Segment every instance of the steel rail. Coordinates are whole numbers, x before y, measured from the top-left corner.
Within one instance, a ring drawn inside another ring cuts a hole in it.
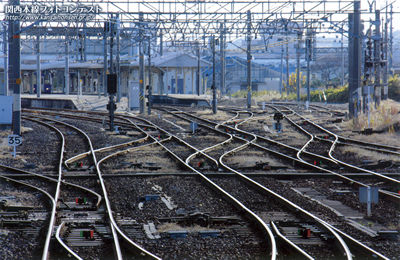
[[[79,260],[83,260],[83,258],[82,258],[76,253],[65,244],[60,236],[60,232],[63,227],[65,226],[65,222],[62,222],[58,227],[56,231],[56,235],[55,236],[57,240],[68,252],[69,253],[74,257]]]
[[[0,168],[2,168],[11,171],[18,172],[22,174],[26,174],[32,176],[40,178],[45,179],[52,182],[57,182],[57,179],[43,175],[19,169],[4,165],[0,164]],[[96,207],[98,208],[102,200],[101,195],[94,191],[82,186],[62,180],[62,184],[63,184],[77,188],[85,191],[94,195],[97,199]]]
[[[388,259],[388,258],[376,251],[370,248],[359,241],[353,238],[347,234],[331,225],[328,223],[308,212],[304,210],[300,207],[300,211],[309,216],[313,218],[319,223],[326,227],[330,230],[331,233],[336,234],[335,237],[339,238],[339,243],[344,246],[345,251],[349,250],[348,249],[347,245],[341,237],[341,236],[345,237],[348,241],[350,243],[365,250],[371,254],[373,256],[377,256],[383,259]],[[257,135],[247,132],[240,130],[241,131],[254,136],[257,137]],[[346,257],[352,257],[351,252],[350,254],[346,253]],[[187,113],[183,113],[185,114],[196,118],[197,117]],[[260,184],[256,185],[256,186],[260,185],[260,186],[264,187],[265,191],[269,190]],[[248,141],[239,137],[234,137],[244,140],[248,143]],[[297,205],[289,201],[288,200],[289,203],[297,206]],[[242,175],[246,178],[251,179],[244,175]],[[281,195],[274,193],[279,196]],[[240,176],[241,173],[238,172]],[[286,199],[282,197],[285,201]],[[221,159],[220,157],[220,161],[221,163]],[[234,171],[236,170],[230,169]],[[234,148],[237,149],[239,148]]]
[[[278,199],[286,205],[288,205],[296,211],[300,211],[305,215],[311,218],[322,226],[330,233],[335,237],[338,243],[338,247],[341,252],[345,255],[348,260],[352,260],[352,255],[347,245],[338,233],[333,230],[328,223],[319,218],[315,216],[311,213],[305,210],[296,204],[287,199],[250,178],[236,170],[230,167],[223,162],[223,158],[228,155],[237,151],[244,148],[257,139],[256,135],[253,135],[254,139],[251,141],[247,141],[247,143],[233,149],[225,153],[219,157],[219,161],[222,166],[228,170],[236,174],[249,183],[267,193]]]
[[[62,179],[62,164],[64,152],[65,141],[64,136],[61,131],[57,128],[53,126],[43,122],[41,122],[41,124],[45,125],[52,129],[56,131],[56,132],[59,136],[61,140],[61,144],[60,155],[58,166],[58,174],[56,190],[54,197],[54,199],[55,203],[53,205],[51,214],[50,218],[48,231],[46,237],[45,244],[43,249],[42,260],[47,260],[48,258],[49,249],[54,226],[56,221],[57,203],[59,199],[60,192]]]
[[[165,146],[159,142],[159,145],[165,149],[169,153],[184,165],[191,170],[196,173],[205,181],[222,194],[237,207],[247,213],[248,217],[252,219],[261,227],[263,231],[268,237],[267,241],[268,241],[271,247],[271,259],[274,260],[276,259],[277,253],[275,240],[272,232],[268,226],[259,216],[249,209],[243,204],[233,196],[227,192],[215,183],[202,173],[191,166],[169,149]],[[149,121],[147,122],[151,124],[155,127],[175,138],[176,140],[180,139],[162,128],[156,125]],[[138,120],[147,121],[147,120],[134,116],[133,118]],[[152,136],[150,137],[158,143],[158,140]],[[197,153],[201,151],[195,148],[194,148]],[[127,119],[129,121],[134,124],[133,120]],[[190,145],[191,150],[193,146]]]
[[[94,150],[95,153],[111,151],[112,150],[117,149],[134,144],[139,143],[146,141],[146,140],[150,137],[146,136],[142,138],[140,138],[135,140],[120,144],[110,146],[99,148]],[[88,151],[77,155],[65,160],[65,164],[67,165],[84,158],[88,157],[91,153],[92,152]]]
[[[352,259],[352,256],[346,244],[342,239],[331,227],[327,225],[327,223],[308,212],[297,205],[293,203],[276,193],[248,177],[241,173],[233,169],[228,166],[222,161],[225,156],[231,153],[236,152],[248,146],[252,143],[258,139],[255,135],[251,134],[253,136],[253,140],[249,141],[245,139],[235,136],[236,139],[239,139],[246,142],[246,143],[235,148],[225,153],[219,157],[219,162],[221,166],[230,171],[236,174],[247,182],[250,183],[265,192],[265,190],[268,194],[273,196],[288,205],[295,209],[296,211],[300,211],[324,227],[330,233],[336,238],[336,241],[338,241],[339,247],[343,253],[347,256],[347,259]],[[215,127],[216,131],[222,125],[218,123]],[[234,139],[234,136],[228,133],[223,134],[230,135]],[[250,111],[249,113],[252,117],[253,114]],[[262,219],[261,221],[265,223]]]
[[[26,186],[38,191],[42,193],[50,200],[52,207],[53,208],[56,204],[54,199],[52,195],[51,195],[46,191],[33,185],[7,177],[0,175],[0,178],[5,179],[3,180],[14,182],[20,185]],[[74,252],[66,245],[64,244],[60,244],[64,247],[64,249],[68,251],[68,252],[70,251]],[[75,256],[74,253],[73,256]],[[76,258],[79,259],[81,258]]]
[[[270,222],[273,232],[275,233],[277,237],[281,239],[286,245],[295,249],[297,250],[295,251],[299,253],[305,258],[311,260],[315,259],[304,250],[302,249],[290,240],[283,235],[279,230],[273,221]]]
[[[368,185],[358,181],[356,181],[339,173],[326,169],[316,165],[311,164],[306,161],[302,160],[301,162],[310,167],[329,173],[346,180],[347,181],[352,184],[360,187],[368,187]],[[389,191],[383,190],[379,190],[379,194],[380,193],[388,199],[398,203],[400,199],[400,196],[397,194]],[[256,135],[259,139],[268,141],[269,142],[273,142],[277,144],[292,148],[293,149],[298,150],[298,149],[275,141],[267,138]],[[317,158],[322,159],[325,161],[329,159],[324,156],[309,152],[303,150],[303,154],[314,156]],[[292,122],[289,118],[285,116],[286,120],[287,118],[289,122]],[[272,105],[266,105],[272,107],[274,106]],[[301,127],[296,124],[300,129]],[[255,144],[253,145],[257,146],[259,145]],[[330,159],[334,160],[336,159],[332,158]],[[340,161],[336,163],[340,164]],[[241,130],[239,131],[243,131],[245,130]],[[263,147],[258,147],[261,148]],[[368,173],[370,172],[365,172]]]
[[[391,153],[388,151],[392,150],[399,151],[400,154],[400,147],[376,143],[372,143],[359,140],[352,138],[345,137],[337,134],[339,141],[357,144],[361,145],[366,147],[366,149],[370,149],[371,146],[373,146],[377,148],[386,149],[387,151],[382,150],[384,151],[383,152]],[[270,105],[276,105],[283,106],[288,105],[287,103],[277,102],[272,102],[274,103],[270,103]],[[327,109],[329,109],[322,106],[315,105],[311,105],[320,108]],[[333,110],[333,113],[337,113],[344,114],[341,112]],[[288,104],[291,105],[297,105],[295,104]]]
[[[89,145],[91,153],[93,158],[93,162],[95,163],[97,172],[98,170],[99,170],[97,166],[97,160],[93,150],[93,146],[90,139],[88,135],[80,129],[74,126],[64,122],[48,118],[38,117],[44,120],[51,121],[68,127],[73,129],[83,135],[86,139]],[[114,243],[115,252],[118,260],[122,260],[122,254],[119,243],[117,234],[116,233],[114,225],[112,223],[111,227]],[[110,205],[107,194],[101,174],[98,172],[98,175],[101,186],[102,187],[103,195],[107,210],[109,217],[112,216],[111,206]],[[62,172],[62,155],[61,158],[59,168],[60,172]],[[63,154],[64,150],[64,141],[63,143],[63,149],[61,154]],[[46,260],[44,257],[42,260]],[[46,253],[46,257],[47,259],[47,255]],[[48,246],[47,249],[48,251]]]
[[[22,117],[23,118],[46,126],[52,129],[57,132],[61,139],[62,140],[61,145],[60,157],[58,171],[59,172],[57,180],[49,177],[25,171],[23,172],[34,176],[41,177],[51,181],[57,182],[56,193],[53,200],[52,210],[50,219],[49,228],[47,234],[42,256],[42,260],[48,259],[48,252],[50,244],[50,240],[53,232],[53,228],[55,224],[55,218],[57,207],[57,202],[59,198],[62,183],[81,189],[93,194],[98,198],[97,202],[96,207],[99,207],[101,200],[101,196],[95,192],[91,190],[81,186],[70,183],[65,182],[62,178],[62,165],[64,150],[65,141],[64,136],[61,131],[57,128],[44,122],[30,118]],[[75,258],[80,259],[80,257],[71,249],[66,245],[64,243],[60,243],[64,248],[66,250],[72,254]],[[9,169],[16,170],[21,172],[22,171],[14,168],[6,167]],[[59,243],[61,241],[57,239]]]
[[[329,140],[328,142],[332,142],[332,144],[328,154],[331,159],[342,165],[359,171],[371,174],[384,180],[392,183],[396,183],[398,185],[400,184],[400,180],[397,180],[388,176],[369,170],[350,164],[337,159],[331,154],[334,150],[339,138],[336,134],[309,120],[292,110],[292,112],[318,129],[326,133],[331,136],[332,136],[336,139],[333,141]],[[310,135],[314,135],[310,133],[296,124],[296,126],[301,128],[302,129]]]

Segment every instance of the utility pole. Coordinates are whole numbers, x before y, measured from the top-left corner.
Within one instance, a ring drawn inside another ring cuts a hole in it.
[[[213,95],[212,106],[213,114],[216,114],[217,112],[217,104],[216,91],[215,68],[216,70],[215,61],[215,35],[211,36],[212,57],[212,66],[213,70],[212,75],[212,91]]]
[[[139,14],[139,90],[140,114],[144,113],[145,102],[144,95],[144,68],[143,39],[143,29],[144,31],[143,22],[143,14],[141,11]]]
[[[251,74],[251,58],[252,60],[251,51],[251,14],[250,9],[247,13],[247,108],[250,109],[251,109],[251,97],[252,93]]]
[[[41,77],[41,72],[40,55],[40,33],[38,33],[36,37],[37,38],[36,45],[36,55],[37,53],[36,60],[36,66],[37,64],[36,71],[36,76],[37,82],[36,87],[37,97],[40,98],[41,96],[41,84],[42,86]]]
[[[220,26],[221,31],[220,36],[220,60],[221,68],[220,87],[221,95],[223,95],[226,93],[225,84],[225,29],[224,27],[225,23],[221,23]]]
[[[201,65],[200,54],[200,43],[198,40],[196,45],[197,47],[196,51],[197,53],[197,64],[196,81],[196,88],[197,94],[199,97],[200,93],[200,69]]]
[[[9,85],[13,90],[13,106],[12,123],[13,133],[17,135],[21,135],[21,91],[20,86],[21,82],[20,67],[20,22],[17,18],[17,20],[9,20],[8,22],[9,34],[8,32],[9,44],[9,50],[8,61],[9,67],[8,74]],[[21,1],[17,0],[9,0],[9,5],[14,5],[19,6]],[[13,14],[18,15],[19,14]]]
[[[7,26],[5,25],[3,25],[3,44],[4,62],[4,86],[3,84],[4,90],[2,94],[6,96],[9,96],[8,79],[8,52],[7,48],[8,42],[7,35]]]
[[[297,37],[296,54],[296,65],[297,69],[296,74],[296,79],[297,97],[297,102],[300,102],[300,55],[301,41],[302,33],[300,29],[299,30],[297,33]]]
[[[64,76],[65,90],[65,94],[68,95],[70,94],[69,77],[69,39],[67,35],[65,37],[65,63]]]
[[[374,23],[375,27],[374,46],[374,72],[375,76],[374,89],[374,97],[375,107],[379,107],[381,100],[381,63],[380,57],[381,53],[381,43],[380,22],[381,24],[380,17],[380,10],[376,10],[375,13],[375,19]]]

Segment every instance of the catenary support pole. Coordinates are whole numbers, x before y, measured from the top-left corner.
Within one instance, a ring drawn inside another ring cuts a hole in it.
[[[280,94],[282,97],[283,89],[283,63],[284,51],[283,46],[282,44],[281,51],[281,57],[280,72]]]
[[[382,55],[384,60],[383,63],[383,85],[382,98],[383,100],[387,100],[388,98],[388,65],[387,61],[388,51],[388,27],[387,18],[384,27],[384,41],[382,53],[384,55]]]
[[[216,82],[215,78],[216,74],[215,69],[216,69],[215,62],[215,35],[211,36],[212,57],[212,66],[213,70],[212,75],[212,91],[213,95],[212,106],[213,113],[216,114],[217,112],[217,107],[216,88]]]
[[[312,57],[312,52],[311,48],[312,44],[312,28],[311,28],[307,30],[306,51],[306,62],[307,66],[306,79],[307,97],[307,102],[306,104],[308,105],[310,101],[310,64]]]
[[[148,40],[148,88],[149,86],[148,93],[148,115],[151,115],[151,111],[152,89],[152,85],[151,68],[151,37],[149,37]]]
[[[37,97],[40,98],[41,96],[42,84],[41,78],[41,73],[40,54],[40,36],[41,35],[37,34],[36,39],[37,39],[36,44],[36,80],[37,78],[36,85],[36,89]]]
[[[113,52],[114,42],[115,22],[114,17],[115,16],[111,15],[110,25],[109,28],[110,32],[109,30],[110,42],[110,59],[109,70],[110,74],[114,73],[115,72],[114,67],[114,61]]]
[[[143,23],[143,13],[139,13],[139,93],[140,113],[143,114],[144,112],[145,103],[144,94],[144,64],[143,43],[143,36],[144,32]]]
[[[381,53],[381,40],[380,23],[381,25],[380,16],[380,10],[376,10],[375,13],[375,22],[374,20],[375,27],[374,48],[374,73],[375,77],[374,88],[374,97],[375,107],[379,107],[381,100],[381,61],[380,57]]]
[[[286,31],[286,94],[289,95],[290,87],[290,83],[289,66],[289,39]]]
[[[69,75],[69,40],[68,36],[65,36],[65,61],[64,78],[64,86],[65,84],[64,90],[66,95],[69,95],[70,93]]]
[[[201,64],[200,55],[200,44],[198,41],[196,44],[197,64],[196,81],[196,90],[198,97],[200,94],[200,68]]]
[[[83,37],[83,61],[86,62],[87,60],[87,29],[86,22],[84,22],[83,25],[83,33],[82,31]]]
[[[296,82],[297,98],[297,102],[300,102],[300,55],[301,41],[302,33],[300,29],[299,30],[297,33],[297,37],[296,54],[296,69],[297,67],[296,74]]]
[[[3,46],[4,64],[4,69],[3,80],[4,78],[3,90],[0,94],[1,95],[9,96],[8,79],[8,52],[7,48],[8,44],[7,31],[7,25],[3,25]]]
[[[8,20],[9,32],[8,36],[9,40],[9,53],[8,60],[9,68],[8,73],[9,85],[12,90],[13,88],[13,106],[12,123],[13,133],[17,135],[21,135],[21,91],[20,86],[21,82],[20,67],[20,33],[19,35],[20,27],[20,22],[17,18],[17,20]],[[20,0],[9,0],[9,4],[17,6],[20,4]]]
[[[354,12],[349,14],[349,118],[357,117],[360,109],[359,99],[360,101],[361,73],[361,34],[360,11],[360,1],[356,0],[354,3]]]
[[[252,60],[251,51],[251,13],[249,10],[247,13],[247,108],[251,110],[252,94],[251,74],[251,58]]]
[[[108,27],[108,22],[105,22],[104,24],[103,43],[104,54],[103,59],[103,90],[104,96],[107,96],[107,85],[108,59],[108,46],[107,42],[108,32],[109,25]]]
[[[343,27],[342,25],[341,36],[341,86],[344,86],[344,82],[345,68],[345,64],[344,47],[344,36]]]
[[[120,102],[122,95],[121,85],[121,81],[120,54],[120,20],[118,15],[117,14],[116,21],[116,65],[117,83],[117,102]]]
[[[393,69],[392,71],[393,62],[393,31],[393,4],[391,4],[390,19],[390,28],[389,45],[388,62],[388,68],[390,75],[393,75]]]
[[[220,87],[221,95],[223,95],[226,93],[225,84],[225,41],[225,26],[224,28],[225,23],[221,23],[220,26],[220,64],[221,68],[220,81]]]
[[[161,30],[160,31],[160,35],[159,33],[160,41],[160,48],[159,46],[160,50],[159,52],[161,57],[162,55],[163,57],[163,34]]]

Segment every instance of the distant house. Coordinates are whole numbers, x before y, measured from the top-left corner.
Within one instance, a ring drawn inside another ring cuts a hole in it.
[[[160,69],[163,73],[163,81],[164,91],[161,93],[186,94],[196,94],[196,77],[197,73],[198,61],[197,57],[186,53],[172,52],[162,56],[156,57],[154,60],[154,66]],[[200,68],[211,66],[211,63],[201,59],[200,62]],[[202,77],[200,72],[200,82],[202,82]]]
[[[226,57],[226,77],[225,75],[226,82],[225,84],[227,93],[233,93],[238,91],[247,89],[247,61],[239,57],[234,56],[230,57]],[[280,73],[277,72],[269,68],[263,64],[253,60],[251,63],[251,83],[253,91],[270,90],[279,90],[280,77]],[[217,70],[217,75],[219,72]]]

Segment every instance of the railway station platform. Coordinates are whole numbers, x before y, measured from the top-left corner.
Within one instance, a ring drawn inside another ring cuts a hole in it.
[[[106,107],[109,100],[108,96],[100,95],[75,95],[53,94],[42,94],[39,99],[36,94],[32,95],[28,94],[23,94],[21,97],[21,102],[22,108],[42,108],[65,109],[72,109],[92,111],[100,110],[98,111],[106,110]],[[179,95],[177,94],[173,95],[153,95],[154,104],[159,105],[163,104],[168,105],[179,105],[190,106],[194,104],[196,106],[204,106],[209,107],[210,102],[209,101],[211,97],[207,95],[203,95],[199,96],[195,95]],[[128,97],[122,97],[120,102],[117,103],[117,111],[128,111]]]

